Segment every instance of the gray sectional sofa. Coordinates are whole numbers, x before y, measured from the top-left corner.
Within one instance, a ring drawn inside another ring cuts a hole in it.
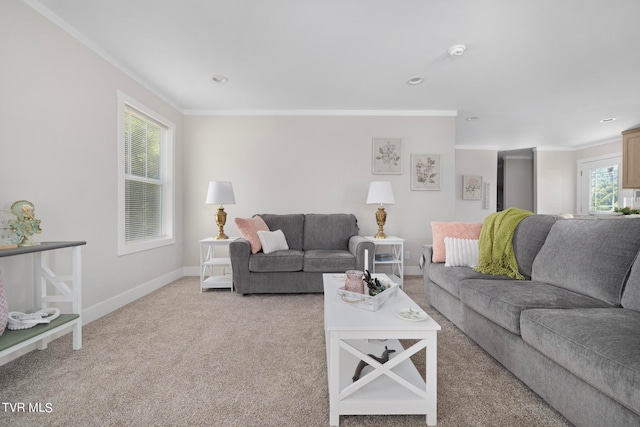
[[[374,243],[358,235],[359,230],[356,217],[351,214],[290,214],[286,215],[260,214],[271,231],[282,230],[286,238],[289,249],[270,253],[259,252],[252,255],[249,241],[242,238],[230,243],[229,252],[232,266],[234,286],[237,292],[243,294],[266,293],[300,293],[323,292],[322,273],[341,273],[353,269],[363,270],[365,263],[365,250],[368,250],[368,265],[373,265]]]
[[[602,219],[563,219],[547,215],[533,215],[520,222],[514,233],[513,244],[520,273],[528,280],[520,281],[506,277],[482,275],[467,267],[445,267],[444,263],[431,263],[432,246],[425,246],[424,284],[428,303],[444,315],[522,381],[576,426],[640,426],[640,258],[640,219],[628,218]]]

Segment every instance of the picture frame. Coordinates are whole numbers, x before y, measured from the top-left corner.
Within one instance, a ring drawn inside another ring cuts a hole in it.
[[[482,200],[482,176],[472,175],[464,175],[463,179],[462,200]]]
[[[375,137],[372,142],[372,174],[403,174],[403,142],[402,138],[381,138]]]
[[[440,154],[411,154],[411,190],[416,191],[437,191],[441,189],[441,158]]]

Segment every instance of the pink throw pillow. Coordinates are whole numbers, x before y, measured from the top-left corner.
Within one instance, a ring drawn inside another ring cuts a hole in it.
[[[441,222],[431,222],[432,231],[433,249],[432,262],[445,262],[446,258],[446,254],[444,240],[445,237],[449,237],[475,240],[479,239],[482,223]]]
[[[254,218],[235,218],[234,221],[237,228],[241,236],[249,241],[251,246],[251,250],[254,255],[262,249],[262,246],[258,236],[258,231],[270,231],[267,225],[261,217],[256,215]]]

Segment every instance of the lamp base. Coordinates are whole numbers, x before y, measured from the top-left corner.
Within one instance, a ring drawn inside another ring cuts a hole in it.
[[[223,228],[226,222],[227,213],[225,212],[223,207],[221,206],[220,206],[215,216],[216,222],[217,226],[218,224],[219,231],[218,235],[213,239],[218,240],[226,240],[229,238],[228,237],[224,232]]]
[[[387,237],[385,233],[384,232],[383,227],[386,221],[387,214],[383,206],[379,206],[377,211],[376,214],[376,221],[378,225],[378,232],[374,237],[377,239],[386,239]]]

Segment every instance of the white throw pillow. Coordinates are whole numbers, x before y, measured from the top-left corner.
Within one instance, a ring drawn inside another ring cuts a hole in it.
[[[262,249],[265,254],[281,250],[288,250],[289,248],[286,239],[282,230],[279,229],[274,231],[257,231],[258,237],[261,243]]]
[[[473,268],[477,265],[479,256],[478,240],[445,237],[444,240],[446,257],[445,266],[449,267],[456,266],[465,266]]]

